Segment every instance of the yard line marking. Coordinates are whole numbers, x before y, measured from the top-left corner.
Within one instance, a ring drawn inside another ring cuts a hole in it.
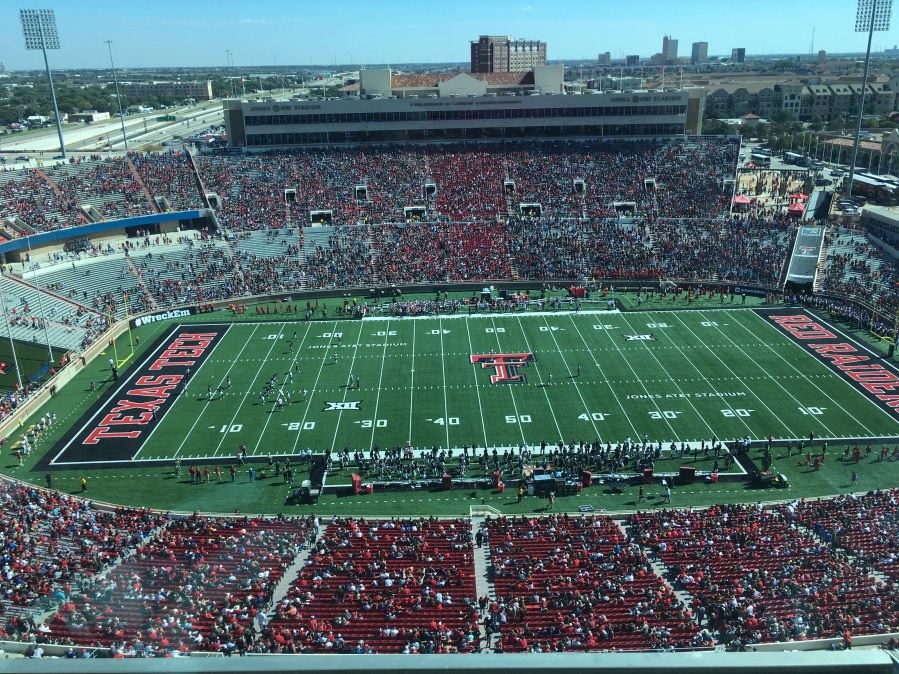
[[[590,420],[596,434],[600,442],[602,442],[602,435],[599,430],[584,399],[579,387],[578,382],[573,382],[575,386],[575,389],[584,407],[584,410]],[[553,330],[549,330],[549,333],[553,340],[557,351],[561,357],[568,373],[569,377],[573,377],[571,369],[565,357],[561,355],[562,351],[559,349],[559,345]],[[544,322],[547,327],[551,327],[544,316]]]
[[[334,335],[338,325],[338,321],[333,321],[333,326],[330,331],[331,336],[328,340],[328,343],[319,361],[320,363],[318,372],[315,380],[309,390],[309,395],[301,424],[294,443],[293,451],[294,455],[305,426],[307,417],[317,390],[317,386],[325,364],[328,359],[328,352],[334,339]],[[360,337],[362,328],[360,323]],[[311,356],[309,360],[314,360]]]
[[[141,445],[131,458],[132,462],[136,459],[138,454],[140,454],[144,447],[146,447],[148,442],[150,442],[150,438],[152,438],[154,433],[155,433],[157,428],[159,428],[159,423],[156,423],[153,427],[153,429],[143,442]],[[225,333],[222,338],[219,342],[220,345],[231,328],[231,326],[228,326],[228,330],[225,330]],[[178,403],[180,397],[175,399],[175,403],[169,410],[170,413],[175,407]],[[205,360],[200,367],[202,368],[205,364]],[[206,360],[209,360],[208,356]],[[213,354],[209,354],[210,356]],[[199,370],[196,371],[199,372]],[[183,394],[183,388],[182,391]],[[193,427],[190,428],[193,429]]]
[[[412,441],[413,425],[413,413],[414,391],[415,356],[416,328],[417,323],[413,322],[412,346],[411,350],[412,358],[410,373],[411,376],[409,388],[409,429],[407,438],[407,442],[411,445]]]
[[[446,432],[446,448],[449,449],[450,445],[449,431],[450,427],[449,421],[446,376],[444,340],[442,317],[438,319],[438,328],[440,333],[441,360],[443,384],[444,410],[444,424]]]
[[[277,400],[268,414],[258,438],[256,444],[253,448],[251,455],[256,455],[256,451],[259,447],[261,443],[268,425],[274,415],[274,411],[277,406]],[[302,348],[310,331],[312,323],[309,322],[300,344],[298,350]],[[278,397],[282,396],[286,384],[282,383],[278,391]],[[292,373],[293,361],[288,367],[288,373]],[[290,402],[290,393],[288,390],[287,395],[287,401],[288,407]],[[242,407],[243,401],[235,414],[235,419]]]
[[[518,410],[511,384],[507,384],[506,387],[509,391],[519,429],[523,443],[527,444],[520,416]],[[496,328],[495,317],[491,316],[491,323],[493,326],[493,331],[497,342],[497,346],[501,353],[503,351]]]
[[[711,354],[732,374],[736,377],[736,374],[718,354],[709,345],[705,344],[702,340],[684,320],[679,316],[679,312],[672,312],[672,315],[687,329],[700,345],[704,346],[707,351]],[[747,386],[759,402],[773,417],[779,421],[790,434],[794,433],[784,421],[767,406],[762,398],[753,392],[751,387]],[[682,355],[712,388],[718,394],[717,388],[709,383],[709,381],[698,367],[681,351]],[[734,413],[735,418],[739,419],[751,434],[753,431],[744,418]],[[733,412],[734,408],[723,396],[719,399],[729,409]],[[676,342],[671,340],[676,346]]]
[[[259,367],[256,374],[246,392],[243,396],[234,414],[228,427],[230,428],[234,423],[234,421],[237,417],[246,399],[252,390],[252,386],[255,382],[266,363],[266,359],[263,359],[262,363]],[[220,449],[228,437],[228,433],[225,433],[214,450],[214,456],[217,456]],[[259,326],[256,327],[246,341],[238,355],[238,357],[251,342],[253,337],[258,329]],[[273,340],[269,350],[269,355],[274,348],[278,343],[280,338]],[[237,363],[238,359],[239,358],[235,358],[231,368]],[[280,335],[284,328],[283,325],[278,334]],[[187,439],[185,436],[185,443]]]
[[[869,347],[834,326],[832,322],[826,321],[826,324],[830,330],[841,335],[846,340],[855,344],[860,349],[862,353],[866,353],[875,357],[879,355]],[[892,420],[896,421],[895,417],[891,415],[888,411],[863,394],[855,387],[850,387],[857,392],[866,400],[872,404],[885,415]],[[895,369],[892,365],[887,364],[887,369],[891,371]],[[828,376],[834,376],[828,367]]]
[[[117,389],[117,393],[123,389],[133,385],[132,382],[141,371],[141,367],[135,367],[130,373],[127,378],[123,378]],[[163,340],[156,349],[152,353],[152,357],[149,353],[144,355],[144,360],[140,363],[145,363],[150,362],[151,358],[156,358],[159,352],[164,350],[169,347],[165,342],[169,340]],[[106,408],[101,406],[88,420],[79,430],[77,435],[72,437],[78,437],[91,422],[99,415],[106,412]],[[184,326],[181,324],[176,324],[170,331],[169,335],[174,336]],[[54,458],[52,461],[55,462],[68,448],[71,441],[63,447],[63,448]],[[230,328],[230,325],[219,339],[218,344],[222,343]],[[135,458],[146,445],[146,439],[134,454]],[[176,391],[178,396],[170,408],[169,413],[174,408],[180,398],[180,394]],[[212,354],[210,353],[203,362],[200,367],[206,364]],[[96,462],[100,464],[105,462]],[[161,323],[159,327],[163,327]],[[84,399],[88,399],[86,395]],[[64,463],[59,465],[66,465]],[[155,431],[155,425],[153,430]]]
[[[556,426],[559,440],[564,441],[564,435],[562,432],[552,406],[547,389],[546,385],[541,387],[547,402],[551,415]],[[519,319],[519,327],[524,338],[526,347],[528,352],[533,353],[526,334],[524,330],[523,325]],[[539,374],[539,362],[535,357],[534,362],[534,367]]]
[[[842,405],[836,401],[815,384],[788,360],[769,344],[760,338],[738,318],[734,322],[756,339],[759,343],[773,353],[794,371],[799,373],[806,382],[816,389],[839,409],[843,409]],[[808,354],[802,347],[787,338],[773,325],[756,314],[749,314],[776,333],[780,338],[779,343],[785,342],[805,354]],[[801,407],[806,407],[789,391],[772,377],[771,379],[791,398]],[[824,423],[823,419],[816,416],[810,419],[818,422],[830,435],[834,435],[833,431]],[[862,428],[870,434],[872,432],[852,415],[847,412],[845,413]],[[738,346],[738,349],[764,372],[751,355]],[[827,366],[811,356],[814,362],[825,368]],[[730,341],[729,337],[716,326],[719,331]]]
[[[173,459],[177,458],[192,432],[200,421],[206,409],[211,401],[207,398],[202,410],[188,431],[172,458]],[[196,373],[192,376],[191,381],[196,380],[201,370],[212,358],[208,358],[201,364]],[[224,339],[230,331],[234,324],[231,324],[223,335],[220,343],[224,342]],[[186,385],[178,399],[185,396],[187,384]],[[176,403],[180,401],[177,399]]]
[[[605,333],[621,358],[632,372],[633,377],[633,381],[639,383],[648,397],[647,399],[655,408],[656,412],[660,414],[662,418],[665,422],[672,434],[672,438],[677,438],[678,434],[674,430],[668,418],[664,416],[655,398],[652,397],[644,381],[638,377],[629,360],[624,354],[624,350],[621,349],[609,330],[602,329],[601,332]],[[639,440],[642,436],[638,431],[635,436]],[[601,364],[599,369],[603,371]],[[604,371],[602,376],[606,377]]]
[[[697,342],[703,345],[707,351],[717,358],[720,363],[739,381],[745,382],[746,379],[765,379],[762,377],[742,377],[738,376],[713,348],[701,340],[689,325],[680,317],[679,312],[675,311],[671,314],[685,326],[695,338]],[[770,412],[773,417],[778,420],[792,437],[796,437],[796,432],[786,424],[787,423],[766,404],[763,398],[754,391],[751,386],[746,386],[752,393],[763,407]],[[711,325],[721,331],[713,321],[709,321]],[[733,409],[727,402],[724,397],[720,400]],[[730,339],[726,333],[722,333],[728,339]],[[706,318],[701,313],[700,318]],[[737,346],[735,342],[731,341],[734,346]],[[695,369],[699,372],[699,367]],[[755,366],[759,364],[754,362]]]
[[[481,400],[479,379],[477,374],[478,370],[476,363],[471,363],[475,386],[482,428],[485,449],[488,445],[486,426],[482,402]],[[469,346],[469,360],[471,360],[470,356],[474,354],[473,344],[470,329],[470,321],[465,322]]]
[[[356,357],[362,338],[363,323],[360,320],[359,325],[359,331],[352,358],[350,362],[350,372],[352,373]],[[343,410],[341,409],[338,413],[337,423],[335,427],[335,432],[332,441],[331,450],[333,451],[335,446],[341,423]],[[345,402],[349,393],[349,389],[348,387],[344,389],[343,402]],[[373,419],[372,423],[376,425],[377,419]]]
[[[381,384],[383,379],[384,367],[387,358],[382,357],[380,372],[378,383],[373,419],[371,440],[369,450],[374,446],[374,438],[377,426],[378,413],[381,390]],[[389,338],[390,331],[389,333],[390,322],[388,321],[384,331],[385,333],[385,340],[383,350],[383,355],[386,355],[387,345]]]
[[[627,412],[616,391],[612,385],[612,381],[608,379],[604,371],[594,354],[594,350],[590,347],[573,317],[569,316],[573,326],[578,335],[584,344],[590,357],[599,368],[601,374],[628,423],[630,425],[635,437],[640,435]]]
[[[674,385],[681,394],[683,394],[683,390],[674,378],[670,374],[649,346],[644,343],[644,350],[650,354],[657,364],[669,379],[670,383]],[[709,431],[713,437],[717,437],[716,433],[706,421],[704,416],[698,410],[688,396],[681,399],[686,401]],[[630,331],[634,330],[623,314],[622,318]]]

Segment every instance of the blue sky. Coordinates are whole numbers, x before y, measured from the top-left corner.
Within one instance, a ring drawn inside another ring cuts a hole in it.
[[[123,68],[149,66],[224,66],[226,49],[232,50],[236,66],[279,64],[382,63],[468,61],[468,42],[481,34],[507,34],[547,41],[549,58],[576,61],[595,58],[599,52],[610,51],[614,57],[635,53],[645,57],[660,51],[663,33],[679,39],[679,55],[688,57],[692,41],[708,41],[710,54],[729,54],[732,47],[745,47],[748,54],[808,53],[815,25],[814,48],[831,52],[864,51],[865,35],[853,33],[856,3],[851,0],[759,0],[749,3],[696,0],[685,2],[646,0],[636,3],[601,0],[482,0],[455,0],[309,1],[261,0],[240,3],[228,0],[61,1],[5,0],[0,5],[0,60],[9,69],[42,68],[40,52],[24,50],[18,15],[18,7],[55,9],[62,48],[51,55],[51,68],[108,67],[108,53],[102,41],[112,39],[116,65]],[[875,33],[874,48],[879,50],[899,42],[896,15],[890,32]]]

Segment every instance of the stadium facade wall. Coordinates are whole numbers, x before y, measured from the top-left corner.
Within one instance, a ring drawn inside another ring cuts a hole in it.
[[[212,212],[205,209],[201,210],[182,211],[148,215],[131,218],[98,222],[36,234],[26,237],[11,240],[0,244],[0,258],[6,264],[5,256],[10,253],[24,251],[30,246],[32,250],[52,244],[83,237],[119,231],[132,227],[140,228],[158,225],[172,224],[174,230],[179,223],[204,219],[208,218],[214,221]]]
[[[659,138],[701,134],[704,89],[671,91],[609,92],[579,95],[471,96],[454,98],[326,99],[290,101],[261,101],[223,100],[223,108],[229,145],[234,148],[265,149],[303,145],[402,142],[435,142],[461,140],[508,140],[539,137],[632,139]]]

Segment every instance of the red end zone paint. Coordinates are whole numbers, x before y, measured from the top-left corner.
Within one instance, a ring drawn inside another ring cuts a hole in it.
[[[854,385],[857,389],[893,415],[899,417],[899,374],[868,349],[854,342],[801,309],[779,309],[775,310],[756,310],[757,314],[770,321],[816,357],[826,363],[830,369]]]
[[[83,418],[81,423],[63,437],[49,455],[49,463],[56,466],[89,462],[98,463],[133,461],[143,443],[183,390],[189,373],[193,376],[227,331],[228,325],[179,326],[160,338],[142,362],[121,378]]]

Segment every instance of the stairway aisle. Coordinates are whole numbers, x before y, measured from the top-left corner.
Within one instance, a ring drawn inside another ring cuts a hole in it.
[[[486,520],[484,516],[471,516],[472,541],[475,541],[479,530],[483,532],[484,541],[481,547],[474,545],[473,552],[477,598],[486,596],[492,601],[496,599],[495,587],[492,581],[492,561],[490,557],[490,548],[486,528]],[[481,642],[485,649],[491,648],[493,644],[493,635],[487,633],[481,621],[479,626]]]

